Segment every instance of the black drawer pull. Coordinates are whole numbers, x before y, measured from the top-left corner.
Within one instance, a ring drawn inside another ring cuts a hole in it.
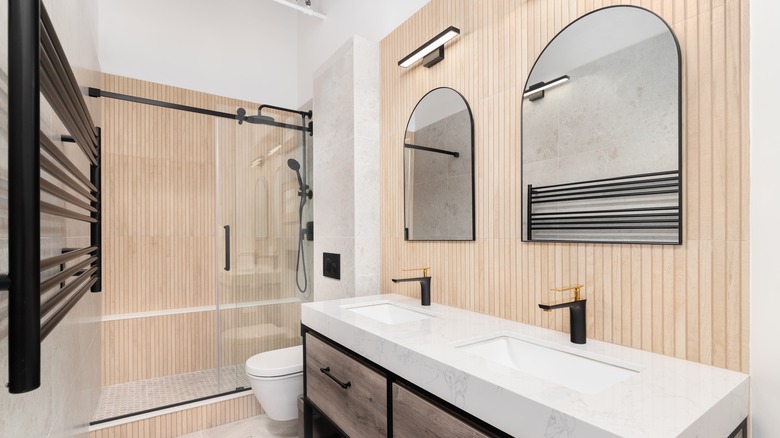
[[[329,377],[344,389],[346,389],[350,387],[352,382],[348,381],[345,383],[343,383],[331,374],[330,373],[330,369],[331,368],[328,367],[324,368],[320,368],[320,371],[325,374]]]

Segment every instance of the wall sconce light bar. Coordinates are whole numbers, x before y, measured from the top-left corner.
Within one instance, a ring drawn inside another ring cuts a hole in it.
[[[443,46],[447,42],[461,33],[459,29],[453,26],[450,26],[427,42],[399,61],[398,65],[402,67],[407,68],[423,58],[427,55]],[[436,63],[426,63],[426,67],[429,67]],[[443,50],[440,57],[443,59]]]
[[[527,91],[524,93],[524,97],[528,97],[530,101],[534,101],[544,97],[544,90],[560,85],[570,80],[569,75],[565,75],[548,82],[540,82],[529,87]]]

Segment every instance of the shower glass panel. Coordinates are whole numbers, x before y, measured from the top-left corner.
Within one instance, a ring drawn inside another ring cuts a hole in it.
[[[257,353],[300,344],[300,303],[311,298],[312,242],[304,239],[303,244],[308,287],[304,294],[296,287],[296,265],[299,242],[299,185],[296,173],[288,166],[288,159],[303,163],[303,136],[306,135],[308,159],[306,176],[311,180],[311,136],[295,129],[246,122],[240,126],[232,120],[220,119],[216,121],[218,171],[217,176],[217,278],[219,391],[224,392],[250,386],[243,367],[247,359]],[[301,117],[296,114],[264,109],[263,115],[273,117],[276,122],[301,126]],[[304,207],[304,224],[311,219],[311,200]],[[299,285],[304,286],[303,268],[299,268]],[[253,107],[247,106],[248,117],[257,113]],[[226,112],[235,112],[237,108],[221,108]],[[229,227],[229,246],[227,240],[225,226]]]

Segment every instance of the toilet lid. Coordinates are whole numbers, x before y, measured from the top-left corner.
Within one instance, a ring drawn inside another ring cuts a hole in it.
[[[277,377],[302,372],[303,368],[303,354],[302,345],[269,351],[257,354],[248,359],[245,365],[246,372],[252,376],[263,377]]]

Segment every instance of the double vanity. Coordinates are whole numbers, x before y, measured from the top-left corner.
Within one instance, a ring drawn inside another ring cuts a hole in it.
[[[582,345],[571,344],[568,334],[442,305],[421,306],[418,299],[398,295],[383,295],[310,303],[302,305],[302,329],[304,337],[306,414],[310,432],[313,412],[320,412],[350,437],[425,436],[602,437],[719,437],[742,436],[748,409],[748,375],[595,340]]]

